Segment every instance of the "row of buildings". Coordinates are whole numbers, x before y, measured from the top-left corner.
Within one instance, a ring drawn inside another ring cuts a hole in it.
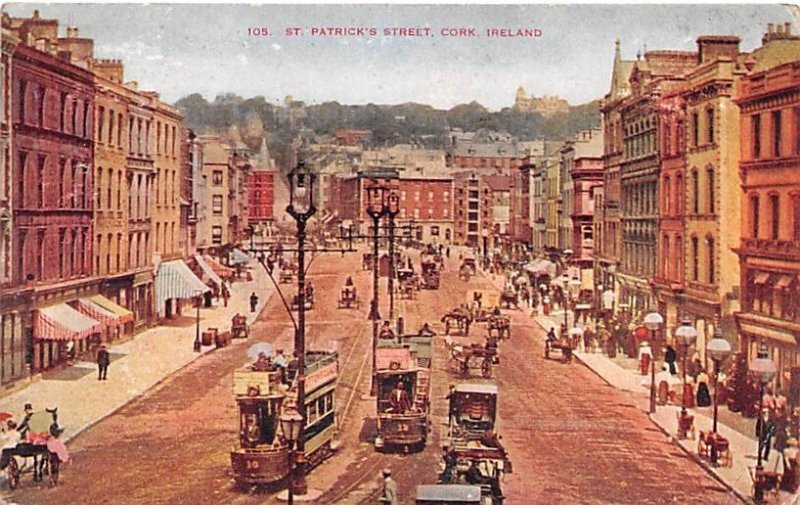
[[[182,301],[208,290],[208,277],[198,265],[197,256],[204,253],[224,253],[247,236],[252,207],[255,221],[272,221],[271,172],[266,178],[249,162],[249,153],[227,139],[198,136],[183,127],[181,111],[159,99],[159,93],[139,89],[135,81],[125,82],[123,61],[93,58],[94,40],[80,37],[78,27],[66,27],[66,36],[59,36],[57,19],[42,19],[36,10],[31,18],[2,17],[2,112],[0,133],[0,383],[4,384],[58,365],[68,353],[85,351],[97,342],[129,334],[179,312]],[[247,190],[251,178],[259,179],[268,202],[250,202]]]
[[[800,330],[797,299],[800,292],[800,176],[800,38],[786,25],[769,25],[760,47],[748,53],[741,50],[738,36],[700,36],[695,51],[649,50],[632,61],[622,59],[618,41],[610,90],[603,102],[603,142],[600,185],[595,188],[593,224],[594,252],[594,280],[598,292],[613,291],[616,308],[638,318],[652,309],[663,315],[669,332],[687,318],[698,329],[697,349],[702,359],[707,341],[714,336],[716,324],[735,347],[755,356],[757,346],[766,345],[783,372],[798,365],[797,347]]]

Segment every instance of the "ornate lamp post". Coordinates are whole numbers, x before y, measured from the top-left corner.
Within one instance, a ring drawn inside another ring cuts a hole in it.
[[[395,253],[394,249],[395,229],[395,219],[400,211],[399,203],[400,199],[396,192],[392,190],[387,199],[388,204],[386,210],[389,221],[389,246],[390,268],[388,281],[389,301],[390,299],[389,312],[389,318],[391,321],[394,317],[394,280],[396,268],[395,267]]]
[[[280,415],[279,419],[281,430],[289,446],[289,451],[288,455],[289,461],[290,476],[293,476],[293,472],[295,465],[295,442],[299,439],[303,424],[303,417],[293,408],[288,408]],[[293,505],[294,490],[292,489],[293,480],[287,488],[288,497],[287,502],[289,505]]]
[[[716,325],[715,337],[708,342],[706,348],[707,352],[714,364],[714,386],[713,409],[713,426],[712,430],[715,435],[717,434],[718,404],[718,377],[721,362],[725,360],[731,353],[731,346],[729,342],[722,337],[721,324]],[[716,444],[712,444],[711,451],[711,463],[716,466],[718,457]]]
[[[376,376],[376,355],[378,335],[378,323],[381,317],[379,311],[379,256],[379,228],[380,220],[388,211],[385,195],[387,187],[377,184],[367,189],[368,195],[368,205],[366,211],[373,221],[373,297],[370,308],[369,319],[372,320],[372,358],[371,395],[375,396],[377,387]]]
[[[298,311],[297,330],[295,334],[295,356],[298,361],[297,380],[297,408],[304,423],[306,418],[305,407],[305,296],[305,263],[304,246],[306,235],[306,225],[308,220],[316,211],[313,200],[315,176],[301,160],[297,165],[288,175],[290,195],[289,204],[286,210],[295,220],[297,224],[296,236],[298,243]],[[305,481],[305,456],[304,452],[305,438],[301,429],[296,442],[296,465],[290,485],[294,494],[303,495],[308,491]]]
[[[650,398],[649,412],[652,414],[656,412],[656,398],[655,375],[655,340],[656,331],[660,328],[664,321],[662,316],[656,312],[649,312],[644,319],[644,324],[650,333],[651,353],[651,375]]]
[[[196,311],[196,335],[195,339],[193,343],[193,352],[201,352],[200,326],[200,309],[202,302],[202,291],[195,297]]]
[[[758,353],[757,358],[750,361],[748,367],[749,373],[758,381],[760,386],[759,401],[759,417],[763,406],[763,397],[765,385],[771,381],[777,373],[777,365],[768,356],[767,349],[762,346]],[[763,503],[764,499],[764,484],[762,474],[763,469],[761,456],[762,452],[762,436],[758,433],[758,451],[756,471],[756,476],[754,488],[754,500],[758,503]]]
[[[687,356],[690,348],[696,341],[698,335],[697,331],[690,320],[684,320],[676,330],[675,335],[680,343],[683,347],[683,358],[682,362],[683,380],[683,387],[681,404],[681,410],[679,420],[679,438],[686,438],[686,434],[691,428],[693,417],[688,415],[686,409],[687,403],[686,399],[687,391],[687,383],[686,379],[687,373],[686,369],[687,365]]]

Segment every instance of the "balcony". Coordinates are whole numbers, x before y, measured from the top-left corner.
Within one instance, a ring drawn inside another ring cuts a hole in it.
[[[768,255],[783,257],[791,257],[800,258],[800,242],[778,240],[743,238],[741,240],[743,253],[761,256]]]

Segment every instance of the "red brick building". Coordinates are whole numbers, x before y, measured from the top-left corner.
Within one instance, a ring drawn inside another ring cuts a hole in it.
[[[659,138],[661,154],[661,164],[659,202],[659,245],[657,271],[653,281],[653,285],[668,327],[674,327],[679,321],[678,307],[682,306],[682,296],[684,288],[685,187],[684,180],[686,169],[686,145],[685,102],[680,88],[661,97],[657,105],[659,118]]]
[[[765,346],[781,372],[788,372],[800,363],[797,344],[800,334],[800,177],[800,94],[800,37],[791,34],[789,23],[775,32],[772,25],[763,40],[763,46],[754,52],[758,62],[736,87],[736,102],[740,108],[741,155],[739,167],[741,178],[741,244],[737,251],[740,262],[742,301],[740,312],[735,314],[743,349],[753,359],[760,344]],[[785,384],[783,373],[778,373],[776,381]]]
[[[274,219],[273,207],[274,205],[274,173],[269,171],[254,168],[249,177],[248,193],[249,207],[249,223],[256,226],[265,226]]]
[[[12,253],[15,261],[12,282],[17,289],[17,305],[3,307],[4,317],[19,317],[21,334],[11,335],[13,346],[26,347],[29,352],[26,357],[35,370],[47,368],[59,360],[65,340],[58,339],[58,332],[43,331],[41,308],[65,304],[96,292],[96,279],[92,277],[93,179],[93,119],[94,97],[92,73],[48,52],[21,44],[16,48],[12,64],[12,96],[13,150],[11,154],[13,165],[11,194],[14,210]],[[14,19],[12,27],[21,40],[32,38],[49,43],[57,38],[58,21],[40,19],[35,12],[33,18],[21,20]],[[86,332],[74,332],[78,351],[86,344]],[[12,379],[21,373],[15,368],[8,372],[4,371],[3,379]]]
[[[587,270],[588,277],[592,276],[591,272],[594,261],[594,234],[593,219],[595,207],[595,189],[602,186],[603,180],[603,138],[602,131],[597,131],[592,139],[587,142],[577,142],[572,145],[574,152],[570,172],[573,187],[572,196],[572,209],[568,209],[572,222],[572,245],[573,255],[570,262],[576,265],[582,270]]]
[[[369,143],[372,137],[372,132],[368,130],[360,130],[343,129],[335,131],[334,135],[337,145],[344,146],[362,146]]]

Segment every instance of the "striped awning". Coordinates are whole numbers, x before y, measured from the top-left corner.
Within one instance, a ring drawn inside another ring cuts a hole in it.
[[[196,297],[210,290],[189,268],[182,260],[174,260],[160,263],[158,269],[155,281],[156,301],[156,308],[159,313],[164,310],[164,303],[169,299],[183,299]]]
[[[250,261],[250,257],[239,249],[235,248],[231,251],[230,258],[230,262],[232,265],[236,265],[248,263]]]
[[[133,315],[130,311],[119,306],[107,298],[101,295],[97,295],[87,298],[82,298],[78,300],[78,310],[81,314],[101,322],[107,326],[116,327],[129,321],[133,321]],[[125,314],[112,310],[109,305],[115,305],[123,311],[128,312]],[[103,298],[102,302],[94,301],[98,298]]]
[[[232,278],[235,274],[235,270],[223,265],[215,260],[209,256],[202,257],[211,268],[220,278],[224,279],[228,279]]]
[[[217,287],[222,287],[222,280],[201,255],[195,253],[194,258],[205,275],[209,280],[211,282],[215,283]]]
[[[34,338],[41,340],[73,340],[85,338],[102,331],[103,325],[96,320],[88,317],[66,304],[62,303],[39,309],[34,323]]]
[[[126,308],[121,306],[102,295],[99,294],[89,297],[92,302],[107,310],[117,315],[122,323],[133,321],[133,312]]]

